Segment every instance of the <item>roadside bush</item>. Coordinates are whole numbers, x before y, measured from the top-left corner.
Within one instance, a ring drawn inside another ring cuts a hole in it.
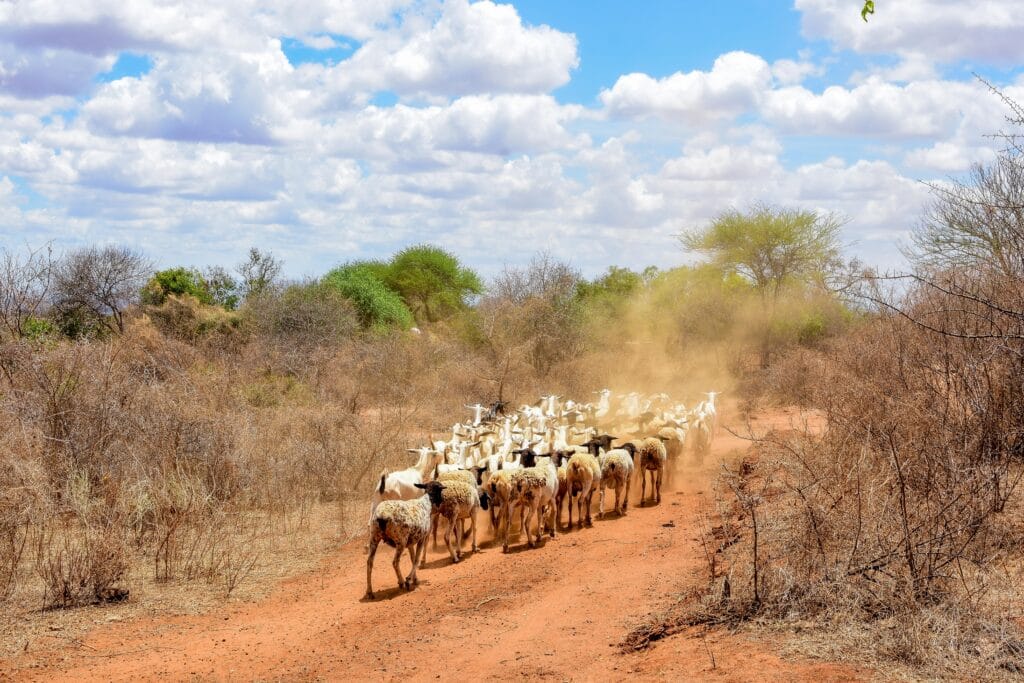
[[[331,271],[323,278],[322,283],[352,302],[364,327],[380,331],[393,327],[407,329],[413,326],[414,322],[413,316],[399,294],[389,288],[380,277],[380,265],[356,262],[339,267]]]
[[[726,543],[707,538],[717,550],[710,588],[696,621],[797,620],[826,626],[842,616],[863,624],[885,620],[904,621],[926,613],[945,615],[951,639],[918,636],[902,641],[862,638],[856,646],[873,657],[916,665],[955,666],[961,675],[977,664],[982,641],[1003,633],[1003,645],[1019,641],[1019,631],[986,595],[996,583],[989,568],[1011,557],[1021,561],[1005,511],[1023,475],[1019,424],[1024,423],[1024,405],[1010,397],[1024,380],[1021,319],[994,311],[987,302],[964,300],[924,284],[890,303],[906,315],[882,317],[830,342],[821,352],[801,351],[778,368],[774,392],[819,410],[827,427],[793,424],[794,429],[757,438],[758,456],[721,478],[719,506],[723,526],[741,532]],[[1024,671],[1024,651],[1007,648],[999,655]],[[1019,298],[1019,288],[1002,286],[1001,311]]]

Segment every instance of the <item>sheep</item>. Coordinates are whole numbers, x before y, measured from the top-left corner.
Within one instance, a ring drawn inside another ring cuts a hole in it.
[[[504,529],[503,546],[503,551],[508,552],[509,543],[508,528],[509,524],[505,521],[506,515],[510,520],[511,516],[512,490],[511,479],[516,470],[499,469],[493,472],[482,488],[483,492],[489,497],[492,513],[492,526],[497,537],[499,529]]]
[[[435,470],[434,479],[446,484],[450,482],[462,482],[478,489],[477,473],[471,469],[453,469],[443,470],[444,465],[439,465]],[[436,550],[439,544],[437,539],[439,510],[435,508],[432,514],[432,526],[433,548]],[[464,525],[459,525],[464,534]],[[482,505],[483,509],[487,509],[488,505]]]
[[[595,420],[600,420],[607,416],[610,409],[610,399],[612,392],[607,389],[603,389],[596,393],[600,396],[598,403],[593,412]]]
[[[598,456],[597,444],[593,444],[591,453],[596,456],[601,466],[601,474],[598,519],[604,519],[604,508],[605,490],[609,485],[614,488],[616,497],[614,509],[620,516],[624,516],[628,507],[629,493],[632,475],[634,468],[633,455],[628,449],[613,449]],[[620,497],[624,489],[625,494],[620,508]]]
[[[704,413],[707,417],[708,427],[711,434],[714,435],[717,422],[717,417],[716,398],[721,392],[712,391],[705,394],[709,398],[704,403]]]
[[[478,509],[487,507],[487,503],[482,501],[472,472],[465,471],[448,473],[437,480],[444,485],[441,502],[433,507],[431,515],[431,525],[435,534],[439,523],[442,519],[447,522],[444,539],[453,563],[457,563],[461,560],[464,529],[460,523],[464,520],[469,519],[472,544],[471,548],[474,553],[479,551],[476,536],[476,514]],[[426,544],[424,544],[419,566],[423,567],[426,561]],[[456,543],[453,549],[450,538],[454,529]]]
[[[641,478],[641,502],[643,503],[646,497],[646,476],[649,472],[651,476],[652,490],[656,503],[660,503],[662,481],[667,461],[667,453],[664,443],[656,437],[647,437],[635,445],[635,467]]]
[[[425,484],[415,482],[414,487],[427,493],[414,500],[388,500],[380,502],[374,513],[375,524],[371,524],[369,536],[369,552],[367,562],[367,584],[366,599],[373,599],[372,578],[374,558],[378,545],[382,541],[396,549],[393,565],[400,589],[411,590],[413,586],[418,584],[417,571],[417,559],[421,556],[430,528],[432,507],[442,502],[442,495],[446,485],[432,481]],[[400,565],[402,553],[408,549],[412,567],[411,573],[403,580]]]
[[[557,469],[550,457],[536,458],[536,454],[531,451],[524,453],[524,460],[535,460],[537,465],[519,470],[512,475],[511,482],[513,501],[527,511],[521,521],[522,527],[531,548],[536,545],[530,535],[529,526],[534,514],[537,514],[536,543],[540,542],[544,523],[543,519],[545,509],[550,508],[551,520],[547,525],[552,538],[556,536],[553,502],[558,491]],[[506,527],[505,535],[507,539],[511,514],[505,519]]]
[[[710,449],[712,434],[711,428],[705,418],[700,417],[692,424],[689,432],[692,436],[692,442],[695,459],[698,465],[702,464],[704,457]]]
[[[556,512],[556,527],[562,527],[562,506],[563,502],[566,498],[568,490],[567,471],[567,465],[569,458],[577,451],[573,450],[568,450],[564,451],[557,451],[551,455],[556,468],[557,484],[557,490],[554,503]]]
[[[392,472],[382,471],[379,482],[372,495],[368,524],[372,524],[376,508],[380,502],[387,500],[409,500],[423,495],[417,486],[425,481],[444,458],[443,454],[428,447],[423,447],[418,449],[408,449],[408,452],[419,454],[419,459],[416,465],[406,469]]]
[[[569,501],[569,528],[572,528],[572,500],[574,496],[578,496],[577,502],[579,526],[581,529],[584,525],[583,512],[583,507],[586,506],[586,522],[588,526],[592,525],[591,514],[591,504],[594,491],[600,485],[601,471],[600,465],[595,457],[588,453],[577,452],[570,457],[566,473]]]

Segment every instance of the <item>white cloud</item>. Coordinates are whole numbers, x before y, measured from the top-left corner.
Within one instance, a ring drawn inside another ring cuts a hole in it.
[[[545,26],[536,27],[524,26],[513,5],[492,3],[488,0],[471,3],[466,0],[447,0],[436,22],[425,26],[415,22],[415,29],[402,36],[380,36],[367,42],[349,59],[337,65],[328,81],[338,90],[391,91],[410,97],[456,96],[484,93],[544,93],[567,83],[571,72],[578,64],[576,37]]]
[[[183,56],[175,59],[159,58],[153,70],[139,78],[123,78],[104,85],[81,109],[90,127],[107,134],[184,140],[267,144],[275,142],[275,129],[286,124],[309,98],[289,78],[293,69],[271,40],[273,48],[257,53],[235,53],[218,57],[202,55]]]
[[[901,86],[873,78],[855,87],[829,86],[819,94],[798,86],[774,90],[764,98],[762,113],[767,121],[788,132],[809,135],[856,135],[880,138],[891,137],[899,138],[940,137],[952,133],[963,120],[966,110],[975,110],[979,116],[998,119],[1000,113],[998,103],[980,87],[972,83],[943,81],[920,81]]]
[[[771,72],[776,83],[783,85],[796,85],[803,82],[807,77],[824,75],[825,71],[824,66],[805,60],[798,61],[787,59],[775,60],[771,67]]]
[[[861,20],[857,4],[846,0],[795,0],[796,9],[802,12],[802,28],[807,37],[829,39],[839,48],[855,50],[860,53],[917,55],[925,59],[941,62],[967,60],[1000,65],[1016,65],[1024,61],[1024,17],[1019,0],[987,0],[971,3],[960,0],[893,0],[877,3],[877,13],[866,23]]]
[[[678,72],[663,79],[655,79],[644,73],[634,73],[620,77],[612,88],[601,92],[600,99],[609,113],[614,117],[635,118],[653,117],[693,125],[736,116],[755,107],[763,95],[771,86],[771,69],[765,60],[758,56],[743,52],[731,52],[716,58],[711,71]]]
[[[314,0],[300,5],[277,0],[155,2],[19,0],[17,13],[0,0],[0,216],[4,233],[70,241],[120,241],[142,247],[166,264],[232,262],[252,243],[284,255],[292,274],[321,272],[333,261],[388,252],[407,242],[429,240],[446,245],[486,270],[521,261],[543,247],[593,273],[610,263],[671,265],[683,259],[673,234],[724,209],[760,200],[841,212],[854,218],[847,231],[881,254],[913,222],[924,186],[908,178],[954,174],[993,151],[982,135],[1000,128],[1003,111],[978,83],[935,78],[933,57],[916,48],[901,52],[895,67],[863,65],[847,84],[820,88],[828,62],[805,52],[770,63],[756,55],[736,51],[721,55],[708,70],[681,71],[659,80],[641,72],[610,79],[597,107],[560,103],[551,92],[569,81],[580,60],[574,35],[525,23],[511,4],[462,0]],[[291,64],[280,47],[286,36],[319,50],[351,42],[356,52],[338,63]],[[123,49],[146,52],[153,62],[148,73],[105,83],[95,81]],[[398,94],[398,105],[381,105],[384,90]],[[1024,82],[1006,91],[1022,100]]]

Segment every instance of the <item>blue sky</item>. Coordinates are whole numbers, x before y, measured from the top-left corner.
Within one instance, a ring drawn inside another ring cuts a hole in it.
[[[442,244],[488,275],[546,249],[592,276],[612,265],[670,267],[687,261],[674,235],[727,209],[765,201],[842,214],[850,254],[887,268],[902,264],[896,247],[916,223],[929,196],[925,182],[942,181],[994,156],[996,143],[985,135],[1004,126],[1005,109],[970,74],[979,72],[1017,100],[1024,100],[1024,17],[1015,0],[989,0],[980,12],[960,0],[881,0],[870,23],[861,22],[856,0],[739,1],[714,3],[517,0],[381,0],[374,2],[247,0],[67,4],[56,0],[23,0],[0,4],[0,237],[7,248],[51,242],[59,250],[96,242],[126,243],[144,250],[161,265],[231,265],[253,244],[281,255],[291,276],[316,275],[345,260],[384,256],[413,242]]]

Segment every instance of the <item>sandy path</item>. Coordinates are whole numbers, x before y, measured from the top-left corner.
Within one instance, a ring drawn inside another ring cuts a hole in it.
[[[781,661],[768,646],[724,633],[712,633],[705,640],[687,633],[663,640],[644,653],[620,654],[618,647],[627,631],[700,580],[701,558],[696,521],[709,478],[707,469],[678,477],[678,490],[664,493],[660,506],[631,508],[625,518],[596,521],[593,528],[560,534],[535,550],[518,542],[507,556],[487,542],[481,552],[452,567],[444,550],[430,554],[418,589],[410,593],[396,591],[388,547],[379,551],[374,575],[377,600],[364,602],[365,561],[360,540],[326,558],[319,570],[282,583],[268,599],[257,603],[232,605],[202,616],[145,619],[97,627],[75,648],[27,654],[13,661],[0,661],[0,680],[6,671],[17,680],[119,681],[124,680],[249,680],[508,679],[526,676],[568,680],[649,679],[780,680],[851,680],[857,671],[829,664]],[[715,457],[743,448],[744,443],[724,433],[714,444]]]

